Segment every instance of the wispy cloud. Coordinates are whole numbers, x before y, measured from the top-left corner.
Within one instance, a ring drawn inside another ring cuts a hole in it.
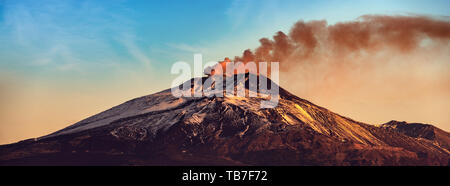
[[[31,65],[36,66],[48,66],[52,65],[56,68],[55,69],[63,71],[74,70],[78,67],[82,60],[76,57],[72,52],[72,51],[68,46],[64,45],[58,45],[58,44],[53,46],[44,53],[38,54],[35,59],[31,60]]]
[[[0,20],[0,26],[2,33],[0,40],[6,41],[11,52],[7,55],[15,57],[16,65],[43,67],[47,69],[52,68],[56,70],[72,70],[89,66],[100,61],[111,61],[120,54],[114,50],[113,41],[116,34],[132,34],[133,31],[130,25],[133,21],[115,12],[108,11],[104,6],[94,2],[86,1],[42,1],[38,2],[32,1],[4,1],[3,10],[3,20]],[[133,56],[147,64],[151,61],[141,53],[137,46],[129,42],[124,44],[126,48],[129,48]],[[9,57],[4,55],[0,59]],[[20,53],[25,53],[28,55],[20,55]]]
[[[183,43],[167,43],[166,45],[172,48],[179,50],[183,52],[198,53],[205,53],[207,52],[207,48],[203,47],[201,47],[190,45]]]
[[[147,70],[151,69],[151,61],[149,57],[145,54],[145,52],[140,49],[136,44],[135,40],[135,36],[127,34],[126,33],[122,39],[120,39],[121,42],[125,47],[131,56],[140,62]]]
[[[231,5],[225,12],[225,13],[230,19],[232,23],[232,25],[231,29],[234,30],[235,30],[248,20],[249,14],[252,13],[251,8],[252,3],[251,1],[241,0],[236,0],[232,1]]]

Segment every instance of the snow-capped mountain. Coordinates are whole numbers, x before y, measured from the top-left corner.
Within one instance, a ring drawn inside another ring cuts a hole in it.
[[[448,165],[450,157],[449,140],[449,133],[433,127],[433,131],[439,131],[439,140],[414,133],[419,130],[414,127],[398,127],[406,124],[397,124],[392,122],[378,126],[361,123],[335,113],[296,96],[279,87],[279,96],[278,105],[274,108],[260,108],[260,103],[266,99],[262,96],[250,97],[227,96],[223,97],[210,96],[192,97],[174,97],[169,89],[150,95],[128,101],[49,135],[12,144],[0,146],[0,164],[7,165],[190,165]],[[239,83],[244,83],[247,93],[250,83],[249,78],[256,75],[246,73],[244,82],[232,81],[236,87]],[[197,81],[191,80],[191,88]],[[275,85],[269,80],[270,86]],[[414,124],[420,126],[424,124]]]

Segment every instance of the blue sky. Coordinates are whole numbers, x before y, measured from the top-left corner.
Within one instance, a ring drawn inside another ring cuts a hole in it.
[[[226,56],[238,56],[243,49],[256,47],[260,37],[270,37],[278,30],[288,31],[291,25],[298,20],[326,19],[331,24],[340,21],[352,20],[363,14],[418,14],[438,16],[448,16],[450,3],[446,1],[399,0],[329,1],[291,1],[287,0],[275,1],[253,1],[247,0],[225,1],[214,0],[184,1],[179,0],[159,1],[88,1],[44,0],[40,1],[30,0],[1,0],[0,5],[0,65],[3,71],[15,72],[25,75],[35,75],[39,77],[50,77],[70,78],[79,74],[95,77],[100,73],[105,77],[118,73],[121,69],[140,70],[145,69],[154,73],[167,73],[171,64],[179,60],[191,60],[193,52],[202,52],[206,60],[218,60]]]

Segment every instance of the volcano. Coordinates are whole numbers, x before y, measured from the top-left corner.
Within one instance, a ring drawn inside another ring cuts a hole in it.
[[[38,138],[25,140],[17,143],[0,146],[0,165],[334,165],[435,165],[448,166],[450,157],[450,134],[431,125],[393,121],[380,125],[365,124],[340,115],[296,96],[279,87],[279,104],[273,108],[259,108],[262,97],[212,96],[190,97],[173,97],[170,89],[131,100],[83,120],[52,134]],[[248,91],[249,77],[255,75],[246,73],[245,84]],[[234,74],[234,86],[239,85]],[[191,88],[196,82],[192,78]]]

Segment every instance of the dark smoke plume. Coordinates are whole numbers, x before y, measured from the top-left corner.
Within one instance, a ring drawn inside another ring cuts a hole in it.
[[[280,62],[280,68],[284,69],[292,65],[300,63],[304,60],[316,55],[335,57],[342,57],[367,53],[373,53],[387,48],[404,53],[411,51],[423,43],[427,39],[448,44],[450,37],[450,20],[440,20],[422,16],[370,16],[366,15],[361,17],[355,21],[338,23],[333,25],[328,25],[326,21],[312,21],[308,22],[300,21],[293,26],[288,35],[280,31],[275,34],[272,39],[264,38],[260,39],[260,46],[255,49],[254,52],[249,49],[244,51],[241,57],[235,57],[234,61],[250,62],[249,61],[259,62],[263,61],[268,62]]]

